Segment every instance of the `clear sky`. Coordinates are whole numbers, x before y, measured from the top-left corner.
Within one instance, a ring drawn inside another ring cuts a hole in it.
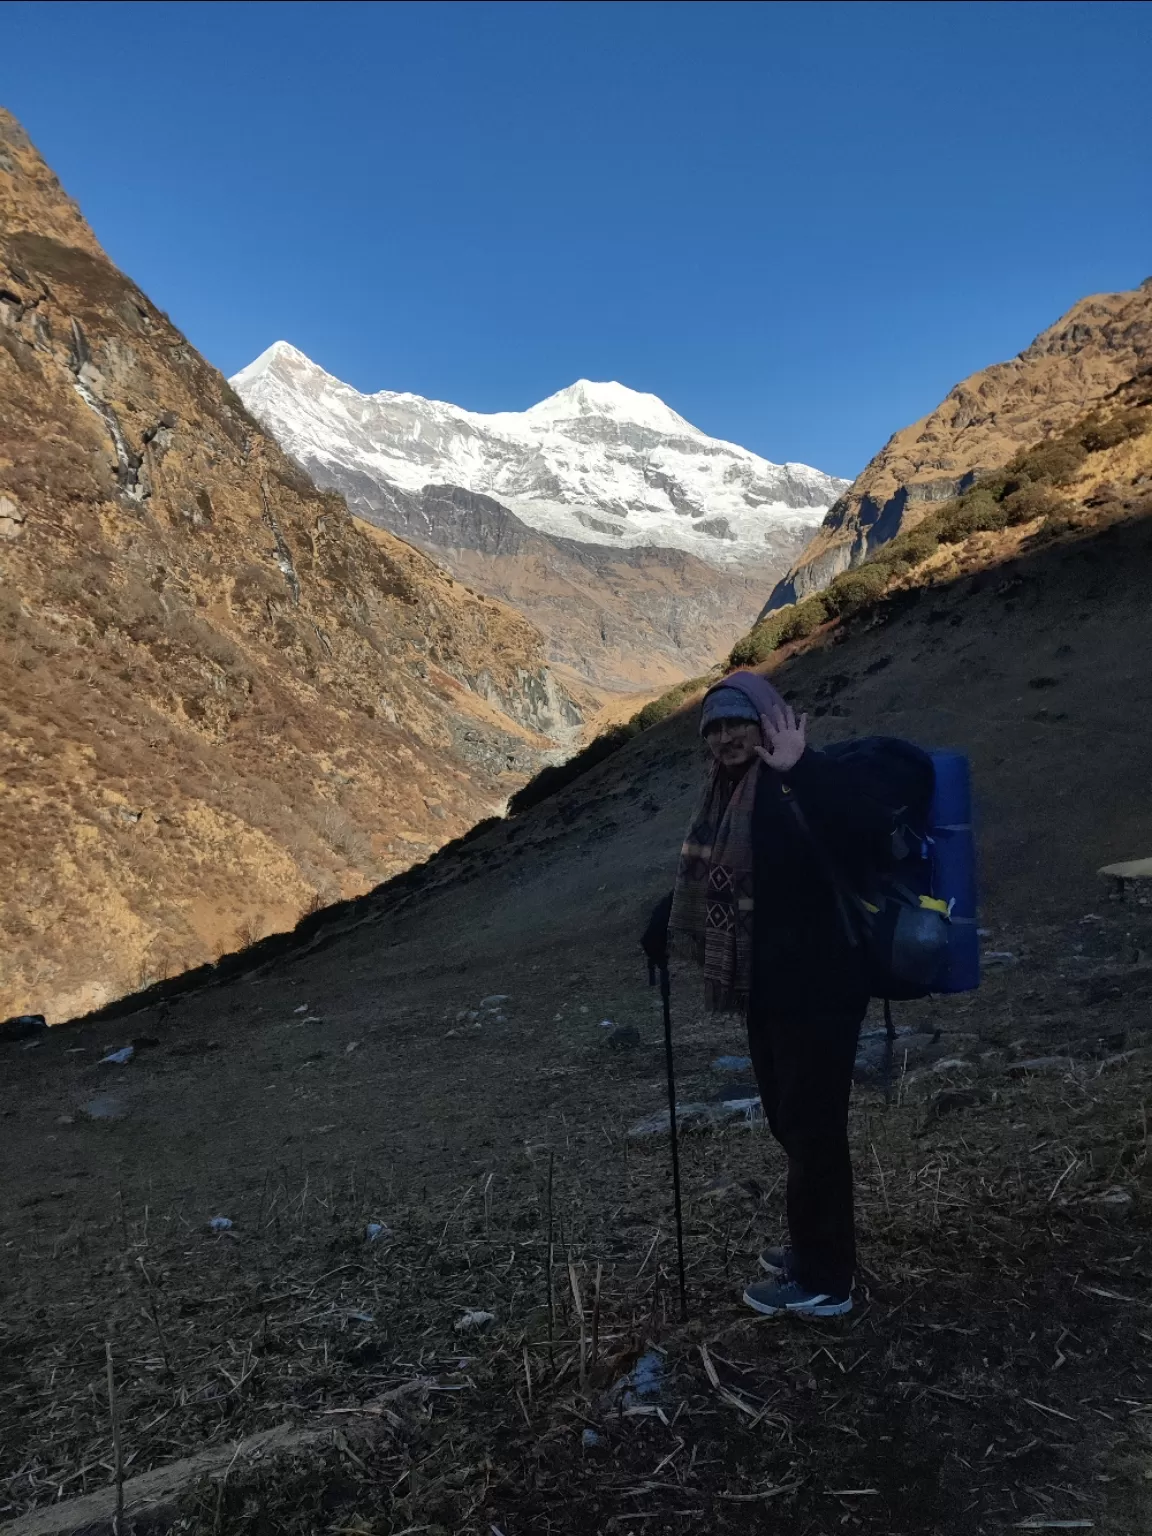
[[[479,410],[521,409],[583,375],[655,392],[706,432],[850,476],[901,426],[930,410],[961,376],[1016,352],[1083,294],[1135,286],[1152,271],[1152,4],[1140,3],[663,3],[659,0],[371,3],[9,4],[2,11],[0,92],[81,205],[108,251],[219,367],[231,374],[280,337],[359,389],[407,389]]]

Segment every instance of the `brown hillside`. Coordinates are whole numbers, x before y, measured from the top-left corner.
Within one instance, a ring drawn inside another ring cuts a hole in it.
[[[1152,909],[1112,898],[1096,867],[1152,853],[1152,607],[1152,435],[1143,433],[1091,454],[1065,524],[976,533],[906,589],[773,657],[775,681],[813,713],[816,738],[885,731],[969,752],[975,772],[987,949],[1000,953],[976,995],[899,1006],[902,1036],[889,1085],[861,1083],[852,1114],[862,1259],[856,1311],[842,1324],[807,1328],[753,1318],[738,1301],[762,1242],[779,1238],[784,1167],[771,1139],[743,1124],[682,1139],[690,1322],[678,1322],[666,1138],[627,1135],[664,1102],[662,1031],[635,941],[647,904],[667,888],[703,766],[692,712],[647,731],[561,794],[441,855],[404,888],[370,896],[275,963],[138,1014],[54,1031],[32,1051],[6,1046],[0,1104],[12,1177],[0,1183],[0,1239],[8,1256],[0,1323],[0,1515],[37,1509],[50,1530],[57,1499],[88,1493],[110,1511],[104,1339],[116,1341],[124,1444],[134,1476],[212,1446],[230,1461],[227,1483],[184,1492],[177,1529],[217,1536],[336,1530],[585,1533],[645,1528],[730,1533],[799,1536],[842,1527],[869,1536],[949,1536],[1064,1527],[1122,1536],[1151,1529],[1147,1373],[1139,1339],[1152,1283],[1152,1204],[1147,1106],[1152,1089]],[[739,1023],[701,1015],[698,976],[677,967],[672,990],[681,1101],[720,1098],[716,1056],[744,1048]],[[284,1422],[323,1437],[272,1466],[248,1463],[236,1442]],[[630,1415],[605,1391],[655,1346],[667,1382]],[[639,1043],[611,1050],[599,1020],[633,1025]],[[99,1064],[106,1048],[137,1039],[138,1056],[124,1068]],[[472,1308],[492,1314],[488,1328],[466,1326]]]
[[[538,534],[492,499],[451,487],[427,487],[418,499],[421,510],[437,516],[435,541],[415,521],[398,531],[472,588],[510,604],[543,633],[549,662],[583,686],[619,699],[668,688],[716,663],[758,610],[773,567],[719,569],[684,551],[644,546],[622,550]],[[383,498],[358,498],[345,490],[355,514],[382,523]],[[418,498],[393,495],[388,506],[392,512]],[[325,484],[325,466],[309,466],[320,484]],[[460,534],[453,539],[451,514],[455,509]],[[479,525],[488,538],[475,535]]]
[[[896,433],[837,501],[793,568],[776,587],[765,611],[802,599],[918,521],[937,502],[956,496],[980,472],[1003,467],[1021,448],[1059,432],[1152,361],[1152,277],[1134,291],[1084,298],[1017,357],[975,373],[956,386],[933,413]]]
[[[0,1015],[27,1010],[61,1018],[295,921],[304,909],[370,888],[491,813],[582,721],[579,707],[546,670],[539,634],[520,616],[459,586],[411,546],[353,522],[339,496],[319,493],[245,412],[226,383],[109,260],[11,116],[0,113],[0,636],[4,951]]]

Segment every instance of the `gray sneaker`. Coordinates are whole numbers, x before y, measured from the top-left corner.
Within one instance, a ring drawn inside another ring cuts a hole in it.
[[[784,1245],[767,1247],[760,1253],[758,1262],[761,1269],[770,1275],[777,1277],[786,1275],[791,1261],[791,1249]]]
[[[746,1304],[759,1313],[770,1316],[785,1313],[802,1317],[821,1318],[844,1315],[852,1310],[851,1296],[836,1297],[826,1293],[813,1291],[795,1281],[768,1281],[753,1282],[746,1288],[743,1298]]]

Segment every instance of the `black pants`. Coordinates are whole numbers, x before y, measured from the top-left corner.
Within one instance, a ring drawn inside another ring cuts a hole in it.
[[[748,1016],[749,1047],[757,1082],[769,1127],[788,1157],[787,1212],[792,1258],[790,1277],[806,1287],[840,1297],[849,1295],[856,1266],[852,1175],[847,1126],[853,1067],[861,1024],[869,1003],[866,995],[837,999],[754,1001]]]

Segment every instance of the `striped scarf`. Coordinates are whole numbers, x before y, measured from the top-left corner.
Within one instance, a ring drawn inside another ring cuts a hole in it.
[[[753,936],[753,871],[752,816],[762,763],[754,760],[734,786],[716,764],[686,836],[679,863],[669,929],[688,936],[694,958],[704,966],[705,1006],[710,1012],[746,1012],[751,984]]]

